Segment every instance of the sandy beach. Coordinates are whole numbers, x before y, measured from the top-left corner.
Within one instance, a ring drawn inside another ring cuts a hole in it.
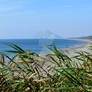
[[[79,45],[73,45],[73,46],[69,48],[65,48],[61,50],[60,51],[66,55],[71,58],[71,59],[77,62],[76,60],[74,60],[75,59],[71,57],[73,57],[77,55],[78,55],[77,52],[81,52],[85,51],[89,53],[92,53],[92,52],[89,47],[90,46],[92,46],[92,44],[91,40],[85,39],[86,40],[82,39],[71,39],[72,40],[79,40],[85,42],[83,44]],[[44,70],[47,70],[48,68],[48,66],[54,66],[55,65],[54,61],[53,63],[51,59],[48,59],[50,58],[46,56],[51,53],[53,52],[43,52],[38,54],[41,56],[37,58],[38,57],[34,57],[34,59],[40,60],[42,62],[39,62],[40,66],[42,66]],[[17,58],[14,60],[17,62],[21,62],[21,59]],[[48,72],[51,74],[52,74],[55,72],[53,71]],[[42,73],[45,77],[45,71],[43,74],[43,71]],[[57,59],[55,56],[54,58],[57,60]],[[80,63],[82,63],[81,60]],[[41,57],[41,58],[40,59],[40,57]],[[45,58],[45,59],[44,60],[44,58]],[[8,61],[7,60],[7,62],[8,62]],[[78,62],[79,62],[80,61],[78,61]],[[69,40],[70,40],[70,39],[69,39]]]
[[[90,46],[92,46],[92,40],[86,39],[67,39],[70,40],[77,40],[85,42],[84,43],[80,45],[73,45],[73,46],[69,48],[65,48],[61,50],[60,51],[64,53],[70,57],[78,55],[77,54],[77,52],[81,52],[86,51],[84,52],[92,53],[92,52],[89,47]],[[45,56],[51,52],[42,52],[44,53],[39,53],[40,56]]]
[[[79,40],[85,42],[83,44],[79,45],[74,45],[70,48],[65,48],[62,50],[60,51],[62,51],[70,57],[78,55],[77,54],[77,52],[81,52],[86,51],[84,52],[92,53],[92,51],[91,51],[89,46],[92,46],[92,41],[88,39],[71,39],[74,40]]]
[[[76,63],[79,62],[79,61],[75,60],[73,59],[75,58],[71,58],[77,55],[79,54],[76,52],[84,52],[84,51],[88,53],[91,53],[92,55],[92,49],[91,51],[89,46],[92,46],[92,41],[88,39],[68,39],[71,40],[77,40],[85,42],[84,43],[80,45],[73,45],[73,46],[69,48],[65,48],[61,50],[60,51],[69,57],[73,60],[76,61]],[[40,65],[42,65],[44,69],[48,69],[46,68],[51,65],[53,66],[55,64],[49,61],[48,57],[45,57],[49,54],[53,52],[42,52],[44,53],[40,53],[38,54],[42,57],[48,58],[47,59],[46,63],[45,61],[44,64],[40,63]],[[79,63],[84,63],[82,62],[80,61],[81,62]],[[53,72],[50,73],[53,74]],[[56,57],[55,59],[57,59]]]
[[[92,52],[89,47],[90,46],[92,46],[92,41],[87,39],[68,39],[71,40],[79,40],[85,42],[83,44],[79,45],[73,45],[73,46],[69,48],[65,48],[61,50],[60,51],[66,55],[71,58],[72,57],[78,55],[77,52],[81,52],[85,51],[89,53],[92,53]],[[48,58],[49,57],[45,57],[49,54],[53,52],[42,52],[38,54],[43,58],[47,58],[45,59],[48,61],[44,62],[43,61],[43,59],[41,60],[42,62],[39,64],[43,66],[44,68],[45,69],[48,67],[46,66],[52,65],[54,64],[50,62]],[[21,61],[19,58],[16,58],[16,62]],[[43,64],[43,63],[44,63],[44,67]]]

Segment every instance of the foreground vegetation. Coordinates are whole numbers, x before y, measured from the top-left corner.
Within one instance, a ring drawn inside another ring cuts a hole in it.
[[[15,50],[4,51],[6,52],[1,52],[1,57],[2,59],[0,63],[0,92],[92,92],[92,56],[90,53],[84,52],[79,52],[78,55],[72,58],[70,58],[62,52],[60,52],[54,44],[53,48],[47,47],[53,52],[52,54],[48,54],[47,57],[42,57],[35,53],[30,52],[30,50],[26,51],[25,51],[17,45],[9,43],[11,44],[7,44]],[[11,58],[9,57],[7,53],[12,53],[15,55]],[[46,62],[50,62],[52,64],[47,66]],[[5,56],[8,60],[9,61],[5,62],[4,58]],[[46,66],[48,67],[43,67]],[[90,48],[92,48],[91,46]]]

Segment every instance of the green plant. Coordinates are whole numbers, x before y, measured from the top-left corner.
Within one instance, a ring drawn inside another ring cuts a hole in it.
[[[57,49],[55,45],[54,44],[53,48],[48,47],[52,52],[52,54],[48,54],[47,57],[44,58],[40,56],[36,53],[32,53],[30,50],[24,51],[23,49],[16,45],[11,43],[7,44],[15,50],[10,50],[0,53],[3,55],[3,59],[5,56],[8,60],[8,62],[0,62],[0,92],[56,92],[54,91],[61,92],[92,92],[92,55],[86,52],[79,52],[78,55],[72,58],[69,57],[62,52]],[[45,62],[49,62],[52,64],[49,66],[45,69],[42,63],[44,62],[45,67],[46,66]],[[11,53],[13,53],[14,56],[11,58],[8,56],[6,52]]]

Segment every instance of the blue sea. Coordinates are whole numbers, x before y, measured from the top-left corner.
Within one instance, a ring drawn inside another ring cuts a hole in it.
[[[0,39],[0,50],[3,51],[7,50],[11,50],[13,48],[11,48],[7,45],[5,44],[8,43],[13,43],[18,45],[25,50],[29,49],[33,52],[38,52],[36,53],[42,52],[49,51],[46,47],[47,45],[52,46],[53,44],[57,44],[56,45],[58,49],[68,48],[74,45],[82,44],[85,42],[75,40],[71,40],[59,39]]]

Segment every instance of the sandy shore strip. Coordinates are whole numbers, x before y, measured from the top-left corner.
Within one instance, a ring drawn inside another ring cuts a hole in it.
[[[89,46],[92,46],[92,41],[87,39],[83,40],[85,39],[68,39],[71,40],[75,40],[84,41],[84,43],[80,45],[73,45],[72,47],[68,48],[61,49],[60,51],[71,58],[72,57],[78,55],[77,52],[81,52],[85,51],[89,53],[92,53],[92,50],[89,49]],[[38,53],[41,57],[49,59],[47,58],[49,57],[45,57],[49,54],[53,52],[47,51],[49,52],[44,52]],[[45,65],[47,66],[52,63],[49,62],[47,60]],[[17,57],[15,61],[17,62],[22,61],[18,58]],[[8,62],[10,60],[5,60]]]
[[[92,44],[91,40],[85,39],[87,40],[81,39],[71,39],[74,40],[84,41],[84,43],[80,45],[74,45],[70,48],[65,48],[61,50],[60,51],[68,56],[73,59],[72,57],[77,55],[77,52],[79,52],[83,51],[81,52],[85,51],[91,53],[92,53],[92,52],[89,48],[89,46],[92,46]],[[52,61],[48,59],[50,58],[46,57],[46,56],[51,53],[53,52],[43,52],[38,54],[43,58],[45,58],[45,62],[43,59],[37,58],[40,59],[41,62],[38,63],[43,67],[44,70],[46,70],[48,69],[48,66],[54,66],[55,64],[51,62]],[[21,60],[17,58],[15,61],[17,62],[21,61]],[[51,71],[48,73],[52,74],[55,72]],[[42,72],[42,73],[45,77],[45,73]],[[76,62],[77,62],[77,61],[73,60]],[[55,59],[57,59],[56,57]],[[78,61],[78,62],[79,62],[80,61]]]
[[[92,53],[92,51],[91,51],[89,46],[92,46],[92,40],[86,39],[71,39],[73,40],[77,40],[85,42],[84,43],[80,45],[74,45],[70,48],[66,48],[60,51],[64,51],[64,53],[71,57],[74,56],[78,55],[77,54],[77,52],[81,52],[86,51],[84,52]]]
[[[89,47],[90,46],[92,46],[92,40],[86,39],[67,39],[70,40],[77,40],[85,42],[84,43],[80,45],[73,45],[73,46],[69,48],[65,48],[61,50],[60,51],[64,53],[70,57],[78,55],[77,54],[77,52],[81,52],[85,51],[89,53],[92,53],[92,52]],[[45,56],[50,53],[52,52],[43,52],[38,54],[41,56]]]
[[[74,58],[71,58],[79,54],[77,52],[84,52],[84,51],[89,53],[92,53],[92,50],[90,50],[89,46],[92,46],[92,41],[87,39],[69,39],[69,40],[79,40],[79,41],[83,41],[84,43],[80,45],[74,45],[72,47],[69,48],[65,48],[61,50],[60,51],[69,57],[73,60]],[[43,66],[44,69],[47,69],[47,66],[52,65],[53,67],[54,63],[49,62],[49,60],[45,62]],[[45,59],[48,54],[50,54],[51,52],[43,52],[43,53],[39,53],[39,54],[41,57],[45,57]],[[75,60],[74,61],[76,61],[77,64],[77,61]],[[81,60],[80,63],[82,63]],[[53,72],[51,74],[53,74]],[[48,58],[48,57],[47,57]],[[78,61],[79,62],[79,61]],[[41,63],[40,63],[41,64]]]

